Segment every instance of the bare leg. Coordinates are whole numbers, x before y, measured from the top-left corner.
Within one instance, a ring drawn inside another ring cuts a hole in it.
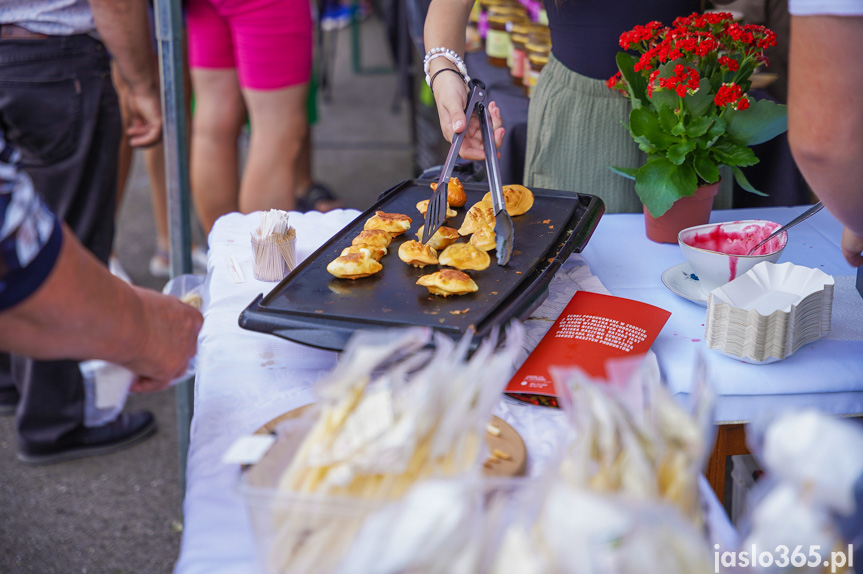
[[[152,204],[156,231],[157,247],[162,250],[168,250],[170,241],[169,237],[167,207],[167,198],[164,149],[162,143],[142,150],[143,156],[149,176]]]
[[[126,104],[126,97],[128,93],[128,86],[116,69],[116,65],[112,63],[112,78],[117,92],[120,105],[122,135],[120,139],[119,157],[118,164],[118,175],[117,194],[115,212],[117,215],[121,208],[122,200],[131,166],[132,158],[132,148],[126,136],[126,130],[129,124],[129,119],[128,110]]]
[[[239,203],[240,211],[246,213],[258,210],[274,209],[289,210],[295,209],[296,169],[308,128],[306,106],[308,83],[276,90],[264,91],[248,89],[242,90],[248,106],[252,126],[248,157],[240,190]]]
[[[312,177],[311,156],[311,129],[307,129],[301,144],[300,153],[298,154],[296,166],[295,190],[294,194],[296,198],[304,196],[312,185],[313,181]]]
[[[306,196],[315,183],[312,176],[312,161],[311,156],[312,150],[311,133],[311,129],[308,129],[303,142],[298,159],[296,169],[296,176],[295,197],[300,198]],[[341,200],[336,198],[331,200],[324,199],[318,200],[312,208],[323,213],[336,209],[342,208],[343,204]]]
[[[204,69],[196,68],[191,71],[192,82],[195,94],[195,110],[192,122],[192,136],[190,160],[190,173],[192,196],[205,234],[209,235],[213,225],[218,217],[238,210],[239,168],[237,141],[245,119],[245,108],[235,69]]]

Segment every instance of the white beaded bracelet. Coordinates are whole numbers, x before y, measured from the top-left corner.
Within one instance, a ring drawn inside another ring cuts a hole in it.
[[[444,57],[455,65],[467,84],[470,81],[465,64],[461,57],[454,51],[450,49],[442,47],[433,48],[427,52],[424,58],[423,65],[426,83],[430,86],[431,82],[430,71],[430,62],[436,58]]]

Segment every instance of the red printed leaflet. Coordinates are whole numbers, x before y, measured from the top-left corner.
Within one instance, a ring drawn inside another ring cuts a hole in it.
[[[568,367],[577,365],[592,377],[606,378],[605,364],[608,359],[632,354],[636,355],[646,353],[670,316],[670,312],[648,304],[633,300],[578,290],[549,330],[506,387],[505,393],[515,395],[534,395],[555,396],[554,388],[548,368],[554,366]],[[523,396],[514,397],[537,403]],[[536,404],[549,404],[545,401]]]

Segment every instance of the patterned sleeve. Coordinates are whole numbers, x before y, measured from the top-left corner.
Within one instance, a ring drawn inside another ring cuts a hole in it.
[[[62,243],[62,230],[59,221],[36,193],[28,176],[18,171],[19,153],[6,143],[0,130],[0,311],[16,305],[34,293],[48,277],[59,256]]]

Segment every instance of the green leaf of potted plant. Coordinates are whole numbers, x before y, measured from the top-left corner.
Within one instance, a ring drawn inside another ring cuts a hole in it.
[[[761,195],[746,178],[740,168],[755,165],[758,161],[750,146],[772,139],[787,130],[786,107],[767,100],[756,100],[747,95],[755,67],[768,64],[763,51],[776,43],[775,34],[764,26],[740,25],[727,13],[696,14],[675,19],[671,28],[652,22],[623,33],[620,38],[621,48],[637,52],[640,57],[623,51],[617,55],[618,73],[607,81],[607,85],[629,97],[632,107],[627,127],[633,139],[647,155],[647,162],[639,168],[611,167],[616,173],[635,180],[635,190],[644,206],[647,220],[662,217],[682,198],[707,196],[700,214],[693,220],[674,225],[664,238],[648,236],[657,241],[677,242],[675,228],[706,223],[719,182],[719,166],[728,165],[738,184],[745,190]]]

